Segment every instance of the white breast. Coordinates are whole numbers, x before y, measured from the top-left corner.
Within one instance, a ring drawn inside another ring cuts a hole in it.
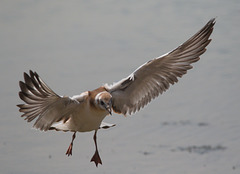
[[[61,121],[53,124],[52,127],[56,128],[57,130],[68,131],[72,131],[85,132],[89,131],[96,130],[100,127],[102,120],[109,114],[107,113],[109,112],[105,111],[98,110],[90,106],[89,102],[85,101],[87,102],[84,102],[71,114],[70,119],[66,122],[64,123]]]

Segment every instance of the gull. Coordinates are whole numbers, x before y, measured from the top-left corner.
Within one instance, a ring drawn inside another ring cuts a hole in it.
[[[73,131],[72,140],[67,150],[66,155],[72,155],[73,142],[77,132],[84,132],[95,131],[93,138],[96,150],[90,161],[95,163],[96,167],[102,163],[98,150],[97,141],[97,131],[100,129],[109,128],[115,126],[114,124],[104,123],[103,120],[107,115],[112,115],[112,111],[118,114],[130,115],[138,111],[146,105],[152,100],[164,92],[172,85],[178,81],[188,70],[192,68],[192,63],[197,62],[202,54],[206,51],[206,46],[212,41],[209,38],[213,30],[215,22],[215,18],[212,18],[205,26],[189,39],[177,48],[159,57],[152,59],[139,67],[127,77],[111,85],[106,84],[94,90],[84,92],[79,95],[76,95],[71,97],[58,95],[43,81],[37,73],[30,70],[28,74],[24,72],[24,81],[19,82],[20,89],[19,96],[25,103],[17,105],[20,112],[23,112],[22,116],[29,122],[36,119],[33,127],[42,131],[54,130],[59,131]]]

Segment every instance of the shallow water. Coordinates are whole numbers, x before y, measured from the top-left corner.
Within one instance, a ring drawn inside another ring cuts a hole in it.
[[[239,52],[240,38],[240,1],[226,1],[221,0],[205,1],[165,1],[151,0],[149,1],[72,1],[68,2],[50,1],[2,1],[0,8],[0,53],[1,93],[0,142],[0,173],[9,174],[16,173],[20,174],[59,173],[130,173],[215,173],[219,174],[234,173],[240,173],[240,123],[239,110],[240,96],[239,92],[240,84]],[[64,156],[71,139],[71,133],[56,132],[52,131],[44,133],[31,128],[32,124],[25,122],[21,117],[16,104],[22,103],[17,94],[19,90],[18,81],[23,79],[22,73],[31,69],[38,72],[45,82],[60,95],[75,95],[87,90],[94,89],[102,84],[115,82],[128,75],[136,68],[150,59],[166,53],[179,45],[200,29],[211,18],[217,16],[217,22],[211,38],[213,39],[207,51],[188,73],[166,92],[138,113],[126,118],[119,115],[110,116],[105,120],[118,125],[108,130],[99,131],[98,138],[99,147],[103,165],[96,168],[93,163],[89,162],[94,152],[93,133],[78,133],[74,144],[73,157]]]

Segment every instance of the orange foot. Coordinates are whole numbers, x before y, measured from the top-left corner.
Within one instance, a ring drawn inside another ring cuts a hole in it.
[[[72,140],[66,153],[66,155],[70,156],[71,155],[72,155],[73,142],[76,136],[76,132],[74,132],[74,134],[72,136]]]
[[[69,146],[68,151],[67,149],[66,155],[70,156],[71,154],[72,156],[72,149],[73,145],[72,142]]]
[[[102,163],[101,159],[97,150],[96,150],[94,155],[93,156],[91,160],[91,162],[94,162],[96,166],[97,168],[99,163],[100,164],[102,165]]]

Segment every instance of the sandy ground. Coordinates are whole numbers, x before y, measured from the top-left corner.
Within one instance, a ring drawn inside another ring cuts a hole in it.
[[[29,1],[0,1],[0,64],[1,96],[0,103],[1,114],[0,121],[0,174],[7,174],[51,174],[82,173],[86,174],[99,173],[111,174],[116,173],[140,174],[149,173],[158,173],[173,174],[177,173],[192,174],[221,174],[240,173],[240,117],[239,113],[240,99],[240,67],[239,51],[240,39],[240,2],[232,0],[228,1],[219,0],[179,1],[161,1],[157,0],[143,1]],[[101,130],[98,134],[98,142],[103,164],[96,168],[94,164],[89,162],[94,152],[93,133],[78,133],[74,144],[73,157],[64,156],[73,134],[53,131],[44,133],[31,128],[32,124],[26,122],[21,118],[16,105],[21,102],[17,94],[19,90],[18,81],[23,79],[22,72],[31,69],[37,71],[50,87],[61,95],[75,95],[87,90],[94,89],[102,84],[115,82],[128,75],[136,68],[150,59],[161,55],[173,49],[186,40],[203,26],[211,17],[217,17],[217,22],[212,37],[212,41],[207,51],[188,73],[166,92],[142,110],[130,117],[126,117],[116,114],[105,119],[106,122],[114,123],[118,125],[108,130]]]

